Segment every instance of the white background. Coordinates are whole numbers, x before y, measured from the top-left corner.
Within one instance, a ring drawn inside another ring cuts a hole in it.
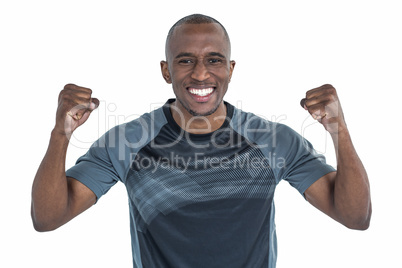
[[[370,176],[373,206],[371,228],[365,232],[348,230],[312,207],[287,182],[281,182],[276,191],[277,227],[279,247],[278,267],[402,267],[400,256],[401,242],[401,193],[400,158],[401,146],[399,130],[400,118],[402,43],[401,37],[402,9],[397,1],[158,1],[17,1],[1,1],[0,10],[1,163],[0,219],[0,267],[132,267],[127,198],[124,186],[120,182],[91,209],[56,231],[47,233],[35,233],[30,220],[30,192],[34,176],[46,149],[54,122],[58,93],[67,82],[93,88],[93,95],[101,100],[101,106],[75,134],[68,152],[67,166],[71,166],[97,137],[116,124],[131,120],[165,102],[173,93],[160,74],[159,62],[164,59],[164,40],[171,25],[183,16],[194,13],[203,13],[217,18],[228,30],[232,43],[232,58],[237,62],[226,100],[246,111],[287,124],[302,133],[326,155],[329,163],[336,165],[331,143],[321,126],[312,123],[298,103],[307,90],[329,82],[337,88],[354,144]]]

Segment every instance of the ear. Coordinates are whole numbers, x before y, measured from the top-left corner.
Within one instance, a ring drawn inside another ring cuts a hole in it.
[[[230,63],[230,67],[229,80],[230,83],[232,75],[235,65],[236,65],[236,62],[233,60],[231,60]]]
[[[168,84],[171,84],[172,82],[168,67],[168,63],[166,61],[162,61],[160,62],[162,75],[165,80]]]

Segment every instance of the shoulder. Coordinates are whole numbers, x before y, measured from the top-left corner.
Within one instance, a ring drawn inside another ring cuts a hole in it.
[[[231,124],[232,128],[247,139],[253,142],[260,143],[262,142],[265,143],[270,140],[273,140],[273,142],[277,142],[283,140],[295,139],[301,137],[298,133],[288,126],[280,123],[271,121],[267,119],[262,116],[259,116],[253,113],[247,112],[237,108],[234,108],[233,119],[232,117]]]
[[[125,146],[130,146],[135,145],[140,147],[146,144],[151,139],[156,135],[163,125],[167,123],[167,120],[161,108],[156,109],[156,110],[143,114],[139,117],[135,119],[125,123],[116,126],[112,128],[103,135],[99,141],[101,143],[109,147],[118,144]]]

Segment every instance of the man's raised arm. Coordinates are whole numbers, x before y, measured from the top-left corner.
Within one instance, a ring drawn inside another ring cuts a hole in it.
[[[351,229],[366,230],[369,226],[371,215],[371,204],[369,180],[364,167],[355,150],[347,127],[344,118],[342,110],[335,88],[330,85],[324,85],[307,92],[306,97],[301,103],[304,108],[309,111],[313,118],[319,121],[331,135],[335,148],[337,160],[337,171],[324,176],[311,185],[305,192],[306,199],[313,205],[328,215]]]
[[[66,153],[70,138],[74,130],[84,123],[88,118],[91,112],[99,106],[99,100],[91,97],[92,91],[88,88],[81,87],[71,84],[67,84],[59,95],[55,126],[52,131],[49,145],[46,153],[39,167],[34,180],[32,188],[32,195],[31,212],[34,228],[38,231],[48,231],[56,229],[93,205],[96,200],[95,194],[88,188],[73,178],[66,177],[65,169]]]

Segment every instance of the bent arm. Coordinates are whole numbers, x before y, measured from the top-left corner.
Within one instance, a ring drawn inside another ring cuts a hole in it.
[[[364,230],[369,227],[372,207],[371,206],[370,189],[368,177],[364,167],[357,154],[352,143],[348,130],[347,129],[331,136],[333,140],[337,156],[337,172],[330,173],[318,180],[305,191],[305,197],[310,203],[337,221],[352,229]]]
[[[369,226],[371,215],[371,206],[370,189],[368,177],[364,167],[353,145],[350,134],[345,122],[342,109],[335,88],[330,85],[325,85],[308,91],[302,105],[314,118],[320,122],[331,135],[335,148],[337,160],[337,172],[328,174],[317,181],[305,191],[305,196],[308,201],[316,207],[325,213],[346,226],[353,229],[366,230]]]
[[[68,138],[65,136],[53,131],[51,137],[48,149],[40,165],[34,180],[32,188],[32,192],[31,215],[34,227],[38,231],[48,231],[56,229],[93,205],[96,201],[96,197],[94,193],[84,185],[78,181],[72,178],[66,177],[65,170],[65,163],[68,144]]]
[[[67,222],[86,209],[93,205],[96,200],[95,194],[89,189],[81,183],[71,178],[66,178],[65,167],[66,154],[69,140],[74,130],[84,123],[88,118],[90,114],[99,104],[99,100],[91,97],[92,90],[71,84],[67,84],[59,95],[57,112],[56,113],[56,124],[52,132],[48,149],[39,167],[33,183],[32,192],[31,215],[35,229],[39,231],[47,231],[55,229]]]

